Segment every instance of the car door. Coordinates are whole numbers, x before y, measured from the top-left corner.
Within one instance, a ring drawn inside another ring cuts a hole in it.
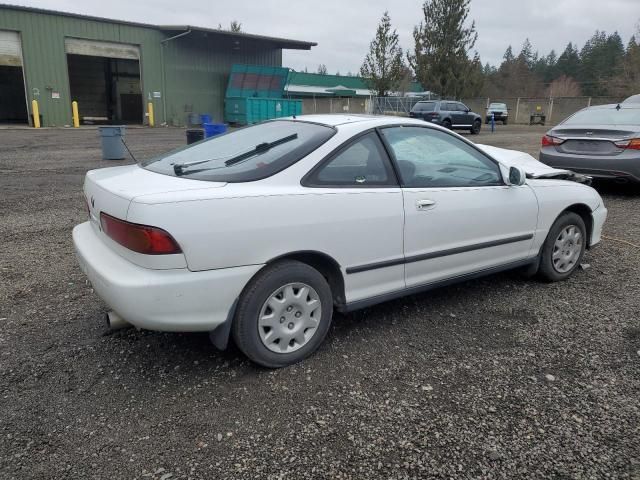
[[[427,127],[413,126],[396,126],[379,129],[399,172],[403,194],[405,214],[404,245],[406,286],[411,287],[425,285],[447,279],[515,264],[536,254],[532,249],[533,236],[536,229],[538,209],[537,200],[530,186],[507,186],[503,181],[498,164],[470,144],[451,133]]]
[[[325,212],[331,221],[331,230],[320,234],[327,237],[327,242],[337,245],[339,254],[334,256],[344,275],[346,303],[404,289],[403,238],[404,210],[403,197],[394,169],[376,131],[370,130],[345,143],[304,177],[301,184],[313,193],[315,210]]]
[[[447,116],[451,119],[452,126],[456,126],[458,119],[458,113],[455,109],[455,107],[452,102],[441,102],[440,106],[441,110],[441,117],[443,118]]]
[[[456,105],[460,115],[460,119],[461,119],[460,123],[466,126],[473,126],[474,117],[471,111],[467,106],[463,104],[458,102]]]

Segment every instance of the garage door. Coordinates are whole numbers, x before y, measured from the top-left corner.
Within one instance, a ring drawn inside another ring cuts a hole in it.
[[[0,66],[22,66],[22,60],[20,36],[18,32],[0,30]]]
[[[121,59],[140,60],[139,46],[120,43],[96,41],[92,40],[69,38],[65,38],[65,45],[66,53],[71,54],[102,57]]]

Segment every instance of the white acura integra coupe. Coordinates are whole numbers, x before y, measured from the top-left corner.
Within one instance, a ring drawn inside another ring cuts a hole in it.
[[[224,349],[230,335],[249,358],[266,367],[281,367],[301,360],[318,348],[330,327],[333,310],[349,311],[435,287],[519,266],[549,281],[564,280],[575,271],[586,249],[598,243],[607,212],[599,195],[571,171],[551,169],[524,153],[477,145],[456,134],[418,120],[383,117],[317,115],[270,121],[215,137],[140,164],[88,171],[84,187],[90,220],[74,228],[73,237],[79,263],[99,295],[113,310],[107,315],[113,328],[125,325],[160,331],[209,331],[214,345]]]

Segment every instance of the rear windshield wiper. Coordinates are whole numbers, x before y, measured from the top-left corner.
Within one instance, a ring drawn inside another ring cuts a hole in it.
[[[232,157],[225,161],[224,164],[227,167],[235,165],[254,156],[265,152],[275,147],[294,140],[298,138],[298,133],[293,134],[271,142],[264,142],[257,145],[252,149]],[[177,176],[183,175],[188,167],[205,163],[217,160],[221,160],[225,157],[220,158],[215,158],[194,162],[190,162],[179,164],[174,164],[173,167],[174,171]],[[206,168],[192,171],[189,173],[194,173],[214,169],[221,167],[215,167],[213,168]]]

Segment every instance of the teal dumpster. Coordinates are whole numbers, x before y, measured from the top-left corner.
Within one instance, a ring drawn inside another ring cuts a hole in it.
[[[285,117],[302,114],[302,100],[296,100],[281,98],[241,97],[225,97],[225,122],[243,125],[252,124],[275,118]]]

